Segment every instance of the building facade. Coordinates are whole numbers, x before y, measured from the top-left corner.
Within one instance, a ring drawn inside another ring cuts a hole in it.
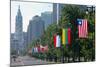
[[[27,40],[28,38],[27,43],[29,44],[33,42],[31,41],[33,41],[40,38],[43,34],[44,32],[44,22],[41,17],[36,15],[36,16],[33,17],[29,22],[28,28],[27,31]]]
[[[57,22],[57,15],[58,17],[58,21],[61,17],[61,12],[63,4],[55,3],[53,3],[53,22]],[[58,15],[57,13],[58,10]]]
[[[10,41],[11,45],[11,53],[13,51],[17,51],[18,49],[18,40],[16,40],[15,35],[15,33],[11,33],[11,38],[10,36],[11,43]]]
[[[18,11],[16,17],[15,30],[15,38],[18,42],[18,53],[21,54],[22,54],[24,48],[24,44],[22,43],[24,43],[23,34],[23,20],[20,8],[20,7],[19,5]]]
[[[42,19],[45,23],[45,31],[49,25],[53,23],[53,13],[51,12],[47,11],[42,13],[41,12],[41,17]]]

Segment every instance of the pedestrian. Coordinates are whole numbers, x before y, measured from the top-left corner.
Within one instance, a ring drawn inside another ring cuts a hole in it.
[[[13,57],[15,63],[16,59],[16,56],[15,55]]]

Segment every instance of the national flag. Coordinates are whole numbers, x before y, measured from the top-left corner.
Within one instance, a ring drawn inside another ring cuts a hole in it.
[[[65,29],[62,29],[62,44],[65,44],[65,39],[66,35],[65,37],[66,32]]]
[[[78,25],[78,34],[79,38],[87,38],[88,32],[88,28],[87,30],[88,24],[87,23],[87,19],[77,19]]]
[[[38,47],[35,48],[37,53],[38,53]]]
[[[44,50],[44,46],[40,45],[40,52],[42,52],[43,54]]]
[[[58,35],[54,35],[54,47],[57,48],[55,47],[60,47],[61,43],[61,37]]]
[[[56,36],[55,34],[53,38],[54,40],[54,46],[56,49]]]
[[[34,46],[34,54],[36,52],[36,48]]]
[[[40,45],[40,52],[42,52],[42,47],[44,46]]]
[[[43,53],[48,51],[48,45],[44,46],[40,45],[40,52],[42,52]]]
[[[40,44],[40,48],[43,48],[42,44],[41,46]]]
[[[65,44],[68,44],[68,29],[65,29]]]
[[[32,48],[32,54],[34,54],[34,48]]]
[[[44,52],[44,48],[41,48],[41,52],[43,53]]]
[[[65,28],[67,29],[62,29],[62,44],[64,45],[71,44],[71,28]]]
[[[68,29],[62,29],[62,44],[64,45],[68,44]]]
[[[44,49],[47,53],[48,49],[48,45],[46,45],[45,47],[44,45]]]
[[[36,51],[35,48],[36,47],[32,48],[35,49],[33,51],[35,52]]]
[[[38,48],[38,52],[40,52],[40,46],[36,47]]]
[[[70,46],[71,42],[71,30],[72,29],[68,28],[68,43]]]
[[[34,47],[34,52],[37,53],[38,52],[38,48],[36,47]]]

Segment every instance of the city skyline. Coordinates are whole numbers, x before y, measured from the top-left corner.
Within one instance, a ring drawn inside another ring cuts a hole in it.
[[[31,65],[50,64],[63,63],[67,63],[86,62],[95,61],[95,8],[94,6],[80,5],[69,4],[51,3],[32,2],[26,2],[20,1],[22,2],[16,2],[16,4],[13,0],[11,3],[11,24],[10,43],[10,58],[11,66],[18,66]],[[81,24],[78,23],[82,22],[81,23]]]
[[[15,18],[17,14],[18,6],[20,6],[20,9],[22,14],[22,17],[23,17],[23,22],[22,23],[23,23],[23,30],[24,32],[27,32],[27,28],[29,24],[29,22],[32,19],[32,17],[34,17],[35,15],[41,16],[41,13],[43,13],[43,12],[52,12],[53,11],[53,4],[48,4],[48,3],[33,3],[34,2],[30,3],[30,2],[15,2],[13,1],[11,2],[11,33],[15,33]],[[35,9],[32,9],[32,8],[35,8]],[[27,7],[29,7],[27,8]],[[46,7],[44,8],[44,7]],[[41,9],[40,9],[41,8]],[[46,8],[46,9],[45,9]]]

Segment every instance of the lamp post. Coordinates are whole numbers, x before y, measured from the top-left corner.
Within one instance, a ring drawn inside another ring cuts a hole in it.
[[[90,19],[90,17],[96,16],[94,15],[95,13],[95,7],[93,6],[87,6],[86,14],[88,19]],[[92,56],[91,60],[93,61],[93,50],[94,52],[93,47],[93,43],[92,44]],[[93,41],[95,41],[92,39],[96,37],[93,36],[93,32],[92,34],[92,38],[89,38]],[[95,36],[95,31],[94,34]],[[94,17],[94,19],[95,19],[95,18]]]
[[[91,15],[95,13],[95,7],[93,6],[87,6],[86,13],[86,14],[90,14]]]
[[[59,26],[59,15],[60,17],[59,9],[60,5],[59,7],[59,3],[57,3],[57,31],[57,35],[61,35],[62,34],[58,32],[59,29],[61,29]],[[64,47],[62,45],[62,43],[60,49],[62,52],[61,62],[64,63]],[[61,19],[62,19],[62,18],[61,17]]]

